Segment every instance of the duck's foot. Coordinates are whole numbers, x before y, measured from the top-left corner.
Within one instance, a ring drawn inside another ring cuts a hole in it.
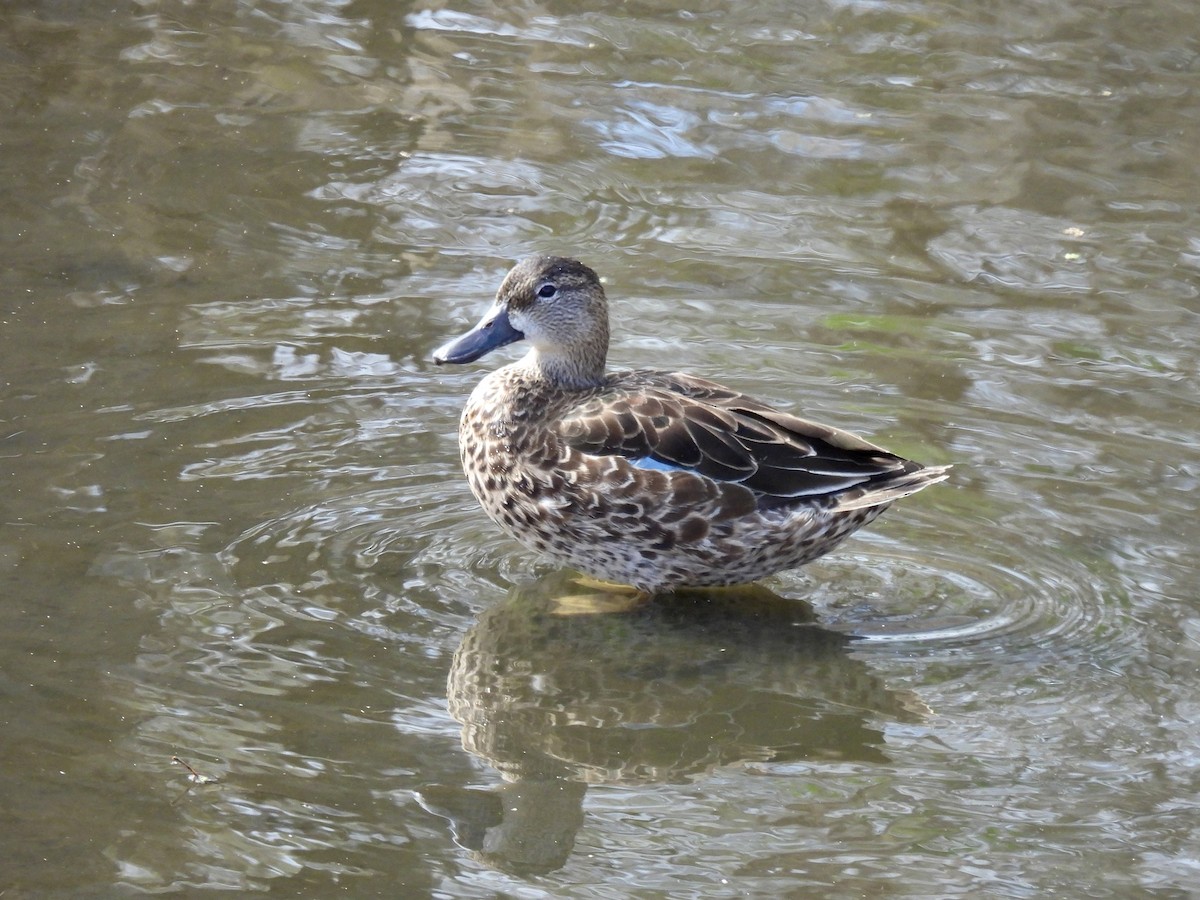
[[[570,580],[585,591],[578,593],[566,594],[553,598],[551,614],[562,616],[608,614],[629,612],[647,602],[653,595],[630,586],[605,582],[581,575]]]
[[[583,574],[576,574],[568,578],[570,582],[588,590],[612,593],[646,593],[630,585],[602,580]]]

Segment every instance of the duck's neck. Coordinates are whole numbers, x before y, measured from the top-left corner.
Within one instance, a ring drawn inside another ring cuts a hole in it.
[[[572,390],[580,390],[594,387],[602,382],[605,376],[605,354],[602,352],[559,354],[533,348],[524,358],[521,363],[534,378],[550,386]]]

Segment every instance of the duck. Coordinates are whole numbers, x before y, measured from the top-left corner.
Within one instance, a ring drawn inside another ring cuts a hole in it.
[[[489,309],[472,329],[434,350],[434,364],[467,365],[502,347],[523,340],[530,348],[524,356],[487,374],[471,392],[457,429],[460,458],[470,489],[487,516],[516,541],[553,562],[603,582],[628,586],[648,596],[686,588],[727,586],[752,582],[812,562],[880,515],[890,504],[947,479],[950,466],[921,464],[898,456],[849,432],[798,417],[715,382],[694,375],[648,368],[608,372],[610,329],[607,296],[596,272],[575,258],[535,255],[517,262],[503,280]]]

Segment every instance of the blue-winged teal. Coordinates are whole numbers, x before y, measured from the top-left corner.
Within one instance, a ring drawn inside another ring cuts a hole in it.
[[[948,466],[926,466],[901,458],[847,432],[792,416],[710,381],[683,374],[648,369],[605,374],[609,332],[606,296],[595,272],[575,259],[533,256],[518,263],[503,280],[492,307],[473,330],[434,351],[435,363],[469,363],[508,343],[526,339],[533,347],[522,359],[488,374],[470,395],[460,425],[460,456],[472,490],[487,514],[516,540],[558,562],[593,576],[653,593],[680,587],[744,583],[809,562],[879,515],[890,503],[945,479]]]

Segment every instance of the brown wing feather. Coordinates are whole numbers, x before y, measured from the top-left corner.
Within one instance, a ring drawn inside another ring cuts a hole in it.
[[[885,487],[894,479],[910,475],[922,468],[844,431],[795,417],[711,382],[680,374],[640,371],[611,375],[607,384],[568,413],[559,424],[560,435],[573,447],[592,456],[621,456],[643,466],[685,469],[723,483],[739,483],[755,492],[761,505],[785,504],[797,498],[836,495],[843,492]]]

